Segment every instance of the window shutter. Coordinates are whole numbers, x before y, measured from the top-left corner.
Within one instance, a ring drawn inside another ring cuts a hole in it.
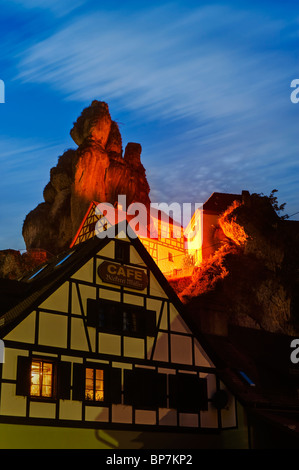
[[[165,374],[161,374],[157,373],[156,376],[156,382],[155,380],[156,388],[156,392],[157,400],[156,405],[161,408],[167,407],[167,375]]]
[[[135,400],[135,404],[137,408],[150,407],[156,407],[157,399],[155,387],[156,385],[156,375],[155,371],[151,370],[141,369],[135,369],[135,380],[137,384],[136,389]]]
[[[85,368],[82,364],[74,363],[73,366],[73,380],[72,395],[72,399],[75,400],[83,401],[85,396]]]
[[[169,404],[170,408],[177,409],[178,407],[178,379],[177,375],[169,375],[168,379],[169,381]]]
[[[112,403],[121,403],[121,369],[117,368],[111,368],[104,371],[104,390],[105,396],[107,392],[107,401],[111,402]],[[105,397],[105,402],[106,400],[106,395]]]
[[[58,385],[58,398],[65,399],[70,399],[71,376],[71,363],[67,362],[61,362],[57,365]]]
[[[31,376],[31,362],[32,362],[30,357],[20,356],[17,359],[17,372],[16,391],[16,395],[27,396],[31,395],[30,394]]]
[[[145,316],[145,334],[148,336],[155,336],[156,332],[156,313],[157,312],[148,310],[144,312]]]
[[[189,412],[198,411],[200,408],[200,399],[199,380],[197,376],[193,375],[186,374],[179,376],[179,403],[181,411]]]
[[[134,403],[137,385],[136,382],[134,372],[133,370],[126,370],[125,368],[124,373],[124,404],[131,405],[135,404]]]
[[[105,304],[106,310],[105,314],[106,326],[109,331],[121,332],[122,330],[122,314],[120,306],[118,303],[111,302]]]
[[[87,299],[87,325],[89,326],[96,327],[98,324],[98,318],[97,305],[97,301],[93,299]]]
[[[197,376],[192,374],[178,374],[175,376],[169,376],[169,389],[170,407],[177,409],[181,412],[196,412],[207,409],[207,388],[206,379],[201,379]]]
[[[207,383],[207,379],[203,378],[202,378],[200,379],[199,380],[199,389],[200,401],[199,399],[200,410],[208,410],[208,400]]]
[[[120,332],[122,329],[122,318],[119,304],[115,302],[101,300],[87,299],[87,326],[98,327],[103,330],[114,331]]]
[[[129,404],[141,409],[153,409],[159,407],[165,407],[167,404],[167,376],[164,374],[159,374],[153,370],[142,369],[136,368],[134,371],[130,370],[125,370],[124,391],[124,400],[125,404]]]

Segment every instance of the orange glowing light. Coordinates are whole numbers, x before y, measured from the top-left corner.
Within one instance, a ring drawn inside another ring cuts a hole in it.
[[[236,221],[238,217],[233,213],[242,203],[235,201],[222,215],[219,219],[219,224],[224,233],[226,237],[233,241],[236,245],[240,246],[244,245],[248,238],[248,237],[243,227]]]
[[[89,401],[104,401],[104,371],[100,369],[86,368],[85,393],[85,399]]]
[[[41,361],[33,361],[31,367],[31,385],[30,392],[31,396],[40,397],[52,397],[52,389],[53,367],[53,363],[48,363]]]

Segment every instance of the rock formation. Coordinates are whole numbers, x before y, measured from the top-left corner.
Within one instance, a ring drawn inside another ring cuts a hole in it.
[[[261,329],[273,332],[295,335],[299,333],[299,275],[298,271],[299,253],[299,222],[284,220],[277,215],[267,197],[253,194],[247,196],[241,204],[234,204],[219,218],[219,224],[226,239],[219,250],[195,269],[192,278],[173,285],[192,316],[203,331],[224,334],[229,324]]]
[[[25,219],[22,232],[27,250],[39,248],[45,250],[51,254],[57,254],[68,247],[79,227],[83,217],[91,201],[116,203],[118,195],[126,195],[127,206],[133,202],[140,202],[149,207],[150,202],[149,193],[150,189],[147,180],[144,168],[140,160],[141,150],[141,145],[136,143],[128,143],[123,156],[121,135],[117,123],[112,121],[107,104],[103,102],[93,101],[89,107],[83,110],[70,132],[72,138],[79,147],[75,150],[68,150],[59,157],[57,166],[51,169],[49,182],[43,190],[44,201],[28,214]]]
[[[5,250],[0,250],[0,278],[12,279],[16,279],[21,278],[24,273],[29,271],[33,269],[37,266],[42,263],[46,260],[46,254],[38,250],[34,250],[21,254],[21,252],[16,250],[9,249]]]

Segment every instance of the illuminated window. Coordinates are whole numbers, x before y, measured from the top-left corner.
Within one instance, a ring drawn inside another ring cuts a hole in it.
[[[85,400],[92,401],[104,401],[104,372],[102,369],[90,368],[86,368],[85,387]]]
[[[33,360],[31,366],[31,378],[30,395],[34,397],[40,397],[51,398],[53,395],[53,363],[46,362],[39,360]]]

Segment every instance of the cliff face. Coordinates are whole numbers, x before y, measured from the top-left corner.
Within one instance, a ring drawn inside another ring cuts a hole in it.
[[[174,285],[182,300],[186,304],[191,315],[204,331],[225,334],[228,325],[232,324],[270,331],[296,335],[299,331],[299,274],[298,270],[299,254],[299,223],[280,219],[266,197],[253,194],[247,196],[242,204],[234,204],[220,217],[219,224],[226,239],[220,249],[194,271],[192,278],[180,288]]]
[[[27,251],[36,248],[43,249],[52,254],[56,254],[67,248],[79,227],[83,217],[91,201],[115,203],[118,195],[126,195],[127,206],[133,202],[141,202],[148,207],[150,203],[149,193],[150,189],[147,180],[144,168],[140,160],[141,150],[141,145],[136,143],[128,143],[123,156],[122,145],[122,139],[117,123],[112,121],[107,104],[103,102],[93,101],[91,105],[85,109],[75,123],[70,133],[73,140],[79,147],[75,150],[67,150],[58,160],[57,166],[51,169],[49,182],[44,189],[43,195],[44,201],[28,214],[25,219],[22,232]]]
[[[21,277],[24,273],[29,271],[33,269],[37,266],[42,263],[46,260],[46,254],[38,251],[26,252],[22,254],[16,250],[9,249],[0,251],[0,278],[13,279],[17,279]]]

